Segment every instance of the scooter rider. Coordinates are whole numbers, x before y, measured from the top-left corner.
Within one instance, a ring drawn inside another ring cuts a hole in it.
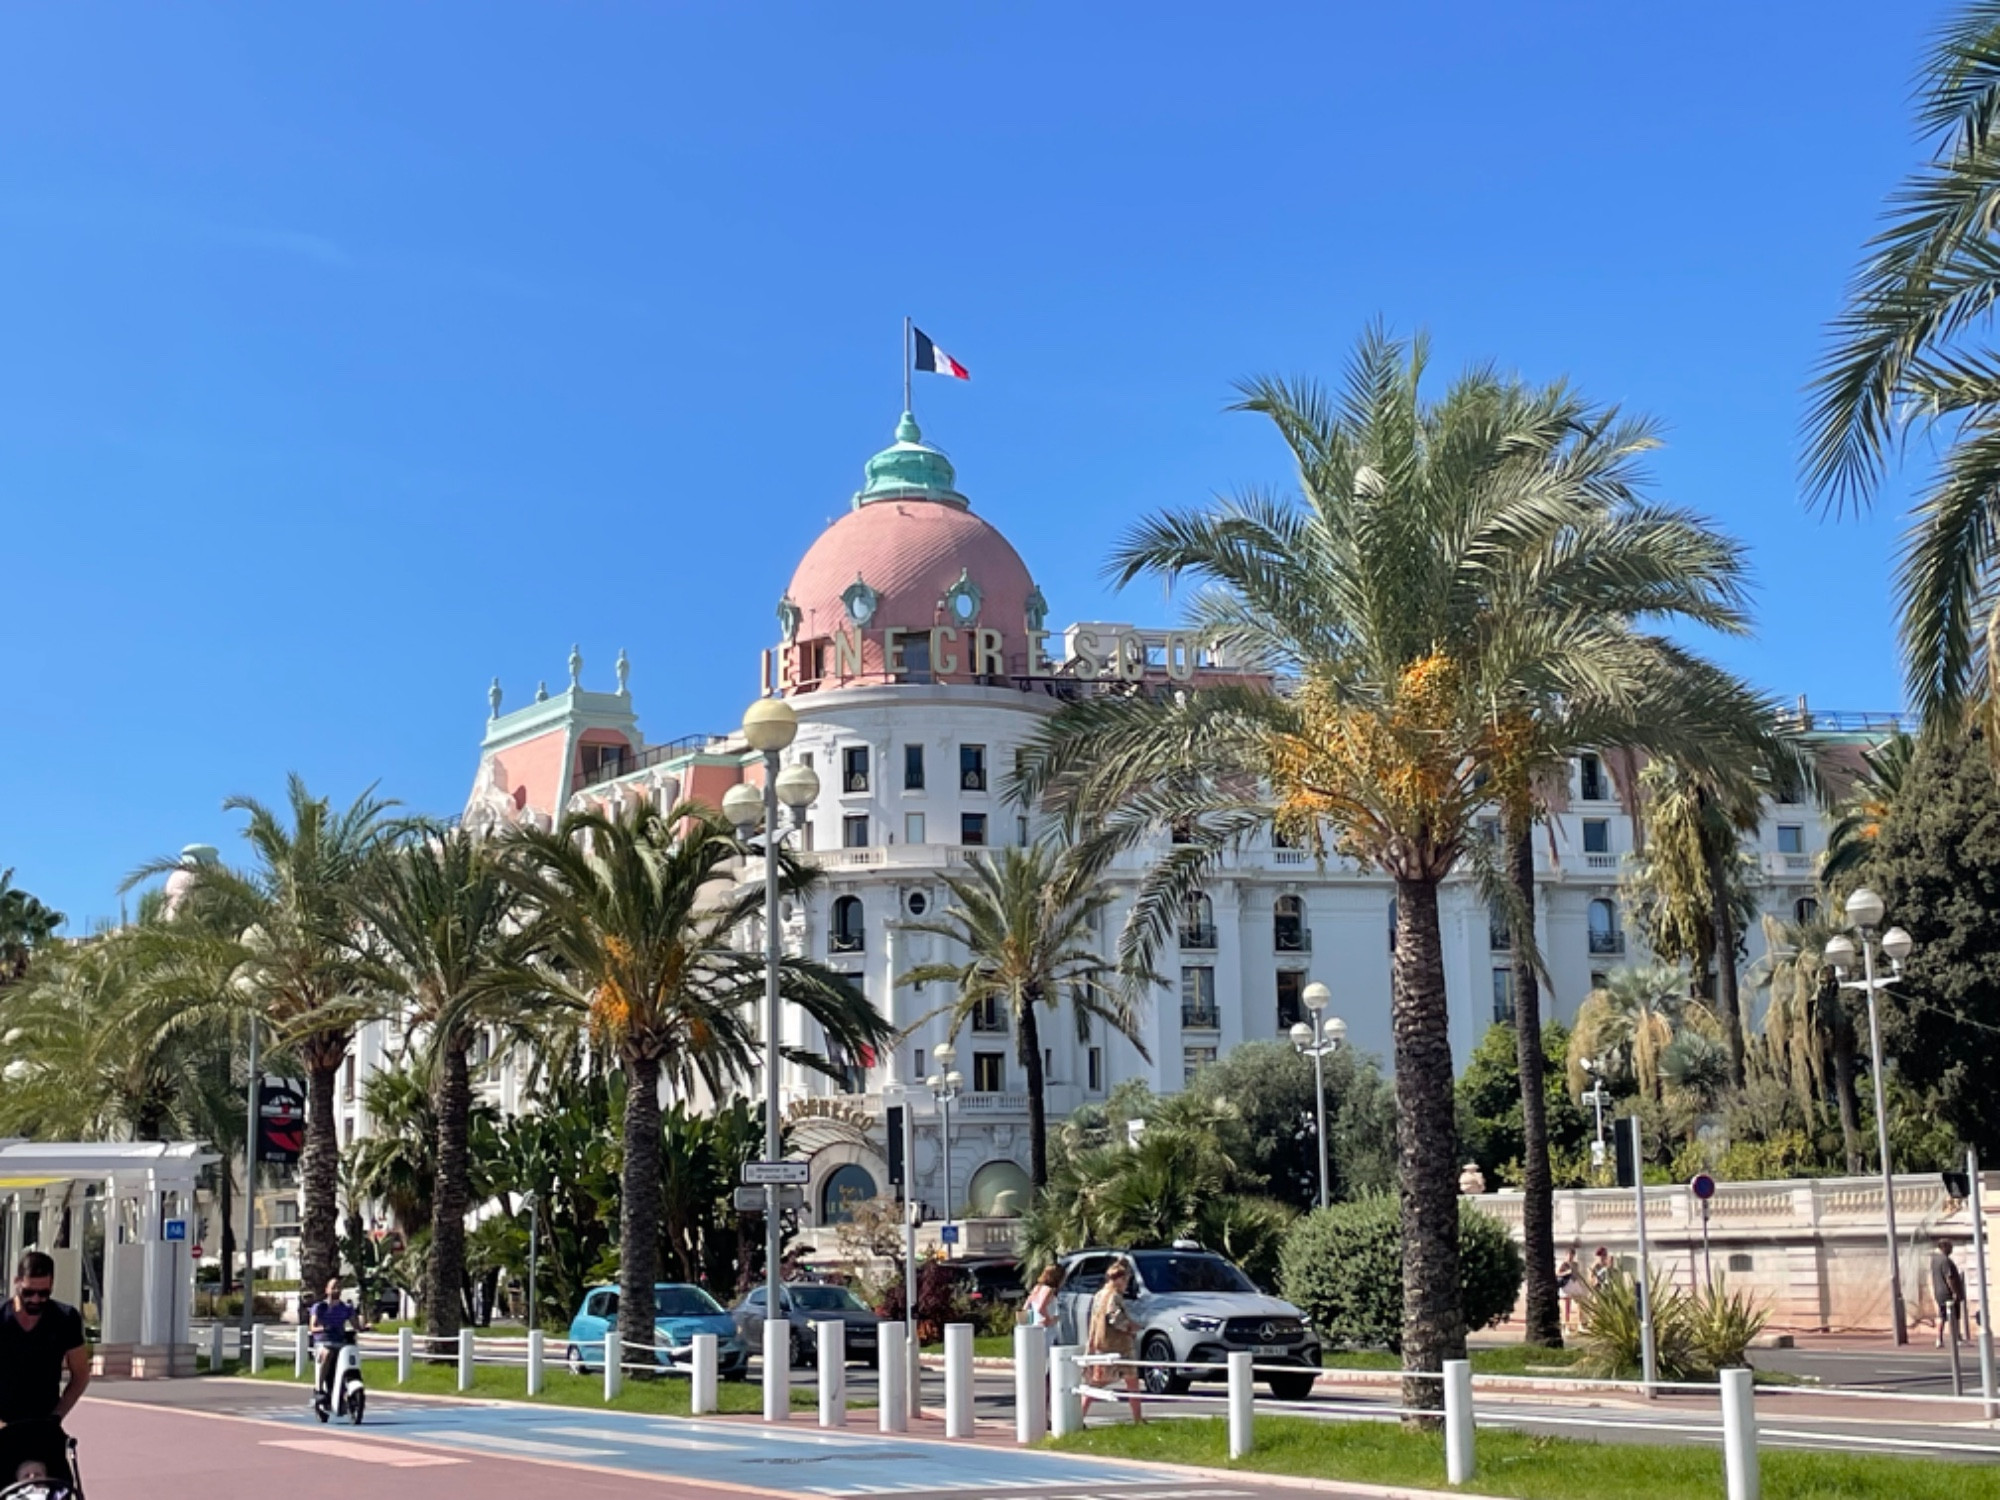
[[[340,1279],[336,1276],[326,1282],[324,1299],[310,1308],[310,1331],[317,1361],[315,1401],[322,1406],[330,1406],[334,1395],[330,1389],[336,1364],[335,1352],[341,1347],[353,1341],[357,1333],[366,1327],[361,1311],[342,1300]]]
[[[44,1252],[30,1250],[22,1255],[15,1270],[12,1298],[0,1305],[0,1425],[0,1488],[24,1479],[52,1478],[69,1484],[68,1441],[61,1424],[82,1396],[91,1379],[91,1361],[80,1311],[53,1298],[54,1260]]]

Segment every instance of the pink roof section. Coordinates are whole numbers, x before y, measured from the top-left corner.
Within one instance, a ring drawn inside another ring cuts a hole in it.
[[[972,512],[943,502],[909,499],[872,501],[841,516],[813,543],[795,572],[787,593],[801,611],[800,642],[828,638],[848,624],[842,594],[860,578],[880,596],[877,611],[864,629],[864,676],[881,673],[881,630],[892,626],[920,632],[951,623],[942,607],[943,596],[963,574],[982,591],[981,610],[975,625],[1003,632],[1009,655],[1025,654],[1025,615],[1033,585],[1028,569],[1011,544],[994,526]]]

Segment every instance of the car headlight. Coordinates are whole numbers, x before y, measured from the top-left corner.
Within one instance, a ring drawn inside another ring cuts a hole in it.
[[[1181,1326],[1189,1331],[1202,1332],[1214,1332],[1222,1327],[1222,1318],[1190,1314],[1182,1314],[1179,1319]]]

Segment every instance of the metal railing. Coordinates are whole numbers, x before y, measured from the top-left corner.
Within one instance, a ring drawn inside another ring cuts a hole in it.
[[[1218,945],[1217,928],[1211,923],[1182,924],[1179,929],[1179,945],[1182,949],[1214,951]]]
[[[572,792],[654,767],[665,762],[681,758],[704,747],[719,736],[698,733],[686,735],[602,762],[595,767],[577,771],[572,778]]]
[[[1626,947],[1623,932],[1611,932],[1591,931],[1588,936],[1588,951],[1594,955],[1623,955]]]

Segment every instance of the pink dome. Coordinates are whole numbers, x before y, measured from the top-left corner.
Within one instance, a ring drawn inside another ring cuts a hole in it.
[[[859,580],[876,594],[874,609],[862,628],[871,634],[888,627],[927,631],[936,625],[987,626],[1018,637],[1034,585],[1019,554],[996,528],[971,512],[937,500],[903,499],[869,502],[837,519],[808,550],[791,580],[787,595],[799,612],[799,639],[828,636],[852,623],[843,595]],[[962,581],[977,590],[978,606],[971,618],[947,611],[946,594]]]

